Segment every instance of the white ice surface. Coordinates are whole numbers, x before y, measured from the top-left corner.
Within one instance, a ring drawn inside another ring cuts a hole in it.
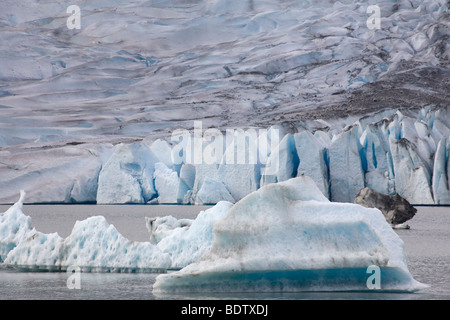
[[[177,291],[228,290],[298,291],[307,290],[365,290],[366,268],[373,265],[383,268],[383,290],[411,291],[424,287],[413,279],[408,270],[402,242],[385,220],[381,212],[376,209],[368,209],[354,204],[330,202],[319,190],[312,179],[306,175],[283,182],[270,184],[251,194],[235,204],[222,201],[210,209],[200,212],[196,219],[183,221],[168,217],[156,218],[149,227],[151,242],[134,242],[125,238],[103,216],[96,216],[76,222],[70,235],[64,239],[56,233],[46,234],[35,230],[31,225],[31,219],[22,212],[23,192],[19,201],[0,217],[0,245],[3,263],[21,270],[42,271],[62,271],[72,266],[80,267],[84,271],[105,272],[144,272],[183,268],[179,271],[158,276],[154,288],[155,292]],[[317,275],[326,277],[318,283],[314,280]]]
[[[355,204],[329,202],[309,177],[304,176],[275,184],[270,184],[249,195],[234,205],[225,217],[213,226],[214,240],[210,251],[197,261],[177,272],[158,276],[154,288],[154,292],[213,291],[243,291],[255,289],[266,291],[280,290],[285,291],[314,290],[314,283],[304,287],[298,286],[300,279],[289,278],[289,272],[301,274],[301,270],[315,273],[330,270],[329,278],[316,283],[315,289],[337,290],[341,289],[368,290],[365,280],[361,283],[346,283],[345,278],[336,278],[331,275],[337,270],[348,272],[365,272],[368,266],[375,265],[392,271],[399,276],[383,283],[383,290],[414,290],[422,287],[409,273],[402,241],[387,223],[381,212],[376,209],[368,209]]]
[[[154,188],[153,175],[155,169],[155,165],[159,160],[144,142],[130,144],[120,144],[116,146],[113,154],[102,168],[99,175],[98,180],[97,203],[101,204],[122,203],[145,203],[154,197],[156,193]]]
[[[158,242],[157,246],[161,251],[169,254],[172,260],[171,268],[182,268],[196,261],[204,254],[209,251],[213,242],[213,228],[214,224],[224,218],[233,205],[231,202],[221,201],[213,207],[204,211],[201,211],[191,225],[185,228],[176,228],[169,234],[164,237]]]
[[[157,202],[163,204],[176,204],[178,201],[178,193],[180,181],[177,172],[171,169],[161,162],[155,164],[154,174],[153,175],[155,188],[158,195]]]
[[[1,238],[0,242],[5,264],[19,269],[32,270],[59,271],[64,270],[71,266],[77,266],[86,271],[148,271],[165,270],[171,266],[171,260],[168,254],[164,253],[155,246],[149,242],[137,242],[131,241],[122,236],[113,225],[109,224],[103,216],[95,216],[76,222],[70,235],[66,238],[62,238],[56,233],[47,234],[35,230],[31,225],[31,218],[25,215],[22,210],[23,195],[19,201],[6,212],[2,214],[0,222]]]

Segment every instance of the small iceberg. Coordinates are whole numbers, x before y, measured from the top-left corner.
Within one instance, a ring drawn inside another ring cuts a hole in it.
[[[23,213],[22,207],[26,192],[21,192],[20,200],[4,213],[0,213],[0,261],[6,265],[24,271],[64,271],[73,266],[79,267],[83,272],[165,272],[170,269],[180,269],[199,259],[203,254],[209,250],[213,241],[213,224],[225,216],[233,204],[223,200],[213,207],[199,213],[195,220],[185,219],[178,220],[170,216],[145,220],[149,231],[149,241],[143,242],[131,241],[123,236],[113,225],[109,224],[103,216],[95,216],[76,222],[70,235],[66,238],[62,238],[56,233],[47,234],[37,231],[32,225],[31,218]]]
[[[389,225],[380,210],[349,203],[332,203],[322,194],[311,178],[302,176],[278,183],[269,184],[250,194],[234,205],[223,219],[215,223],[213,230],[214,239],[210,250],[197,261],[176,272],[159,275],[154,286],[154,294],[191,292],[278,292],[321,291],[362,291],[373,290],[373,277],[377,271],[378,289],[385,291],[416,291],[426,286],[414,280],[408,269],[402,241]]]
[[[4,264],[17,269],[27,271],[63,271],[72,266],[78,266],[82,271],[97,272],[147,272],[164,271],[171,267],[171,257],[149,242],[137,242],[131,241],[121,235],[115,227],[107,222],[103,216],[95,216],[76,222],[70,235],[66,238],[62,238],[56,233],[45,234],[32,227],[31,218],[23,213],[22,208],[25,192],[21,192],[21,196],[18,202],[0,216],[0,257]]]

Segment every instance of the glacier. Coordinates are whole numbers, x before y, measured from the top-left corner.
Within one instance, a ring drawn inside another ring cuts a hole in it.
[[[212,179],[223,196],[206,201],[232,200],[237,201],[268,183],[284,180],[305,173],[314,178],[329,199],[349,201],[358,187],[367,186],[387,194],[400,193],[413,203],[448,204],[440,171],[435,155],[440,139],[449,137],[449,83],[448,0],[352,1],[275,1],[175,0],[153,1],[142,0],[80,1],[81,29],[67,29],[67,3],[63,1],[5,0],[0,3],[0,122],[0,203],[14,204],[17,190],[25,189],[30,203],[145,203],[152,202],[201,203],[198,192],[207,193],[206,186],[202,189],[204,178]],[[204,130],[280,129],[279,142],[259,152],[268,156],[276,147],[281,158],[272,155],[271,161],[281,172],[271,173],[266,161],[231,167],[222,163],[207,172],[195,164],[173,162],[172,155],[178,144],[169,138],[176,129],[192,131],[194,121],[202,121]],[[355,123],[358,128],[348,142],[348,159],[357,162],[353,171],[361,181],[349,181],[338,172],[347,156],[336,153],[336,138]],[[310,143],[311,153],[303,151],[305,142],[297,143],[294,151],[291,137],[279,144],[288,135],[294,136],[303,132],[312,133],[322,146]],[[380,28],[370,29],[366,23],[371,17],[366,8],[375,4],[381,9]],[[166,175],[154,174],[154,166],[159,161],[178,175],[179,181]],[[176,195],[166,193],[163,184],[178,185]],[[408,190],[408,184],[417,182],[421,190]],[[391,139],[409,141],[411,145],[390,143]],[[340,186],[351,188],[347,195],[339,194]],[[403,165],[402,158],[408,155],[416,159]],[[112,181],[115,166],[119,166],[117,181]],[[315,173],[309,161],[321,164]],[[156,178],[162,188],[159,193],[155,186]],[[147,159],[151,153],[159,159]],[[370,122],[373,128],[364,133]]]
[[[333,123],[329,120],[316,120],[296,128],[276,125],[262,130],[235,130],[232,137],[215,156],[214,161],[196,163],[176,154],[189,151],[186,142],[161,138],[106,146],[89,144],[61,146],[57,153],[46,150],[33,152],[37,158],[32,158],[30,153],[13,154],[3,151],[2,159],[10,169],[3,171],[0,187],[5,191],[0,197],[3,202],[9,202],[13,195],[14,188],[20,188],[26,185],[30,203],[50,202],[115,204],[128,203],[201,204],[215,204],[221,201],[236,202],[265,185],[279,182],[303,175],[311,176],[324,195],[330,200],[338,202],[352,202],[358,191],[366,187],[387,195],[398,194],[413,204],[450,204],[448,181],[448,138],[450,134],[450,109],[429,106],[418,110],[386,110],[362,117],[355,117]],[[189,148],[199,141],[201,155],[208,155],[211,150],[211,142],[206,130],[202,130],[199,138],[192,138]],[[44,157],[51,157],[52,161],[44,161]],[[24,164],[14,164],[19,158]],[[46,166],[40,168],[41,162]]]
[[[381,290],[390,291],[415,291],[425,286],[413,279],[408,269],[402,241],[388,224],[379,209],[367,208],[354,204],[330,202],[320,191],[312,179],[305,175],[275,184],[269,184],[252,193],[234,205],[224,218],[214,224],[213,230],[214,236],[211,249],[199,259],[179,271],[158,276],[154,285],[154,293],[163,295],[168,292],[262,292],[267,291],[286,292],[320,290],[372,290],[367,284],[367,271],[369,267],[378,266],[381,270]]]

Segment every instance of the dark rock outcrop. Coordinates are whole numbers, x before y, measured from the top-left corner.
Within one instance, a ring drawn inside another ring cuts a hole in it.
[[[413,218],[417,210],[408,201],[397,194],[393,196],[391,196],[379,193],[371,189],[366,187],[366,188],[361,189],[355,198],[354,202],[365,207],[374,208],[378,208],[384,215],[388,223],[395,226],[403,223]]]

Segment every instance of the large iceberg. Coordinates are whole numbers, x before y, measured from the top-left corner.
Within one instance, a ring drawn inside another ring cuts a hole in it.
[[[343,203],[331,203],[320,191],[310,177],[304,176],[275,184],[270,184],[249,195],[234,205],[225,217],[213,226],[214,238],[211,249],[197,261],[176,272],[157,276],[154,288],[155,293],[205,291],[211,292],[264,291],[277,291],[282,292],[312,290],[373,290],[368,284],[368,270],[379,268],[381,280],[381,290],[414,291],[424,286],[414,280],[408,270],[402,241],[387,223],[379,209],[369,209],[355,204]]]

